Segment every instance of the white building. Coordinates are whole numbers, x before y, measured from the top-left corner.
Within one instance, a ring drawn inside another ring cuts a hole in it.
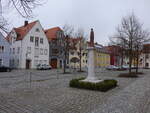
[[[11,57],[10,64],[13,68],[32,69],[36,68],[38,64],[49,64],[49,45],[48,40],[39,21],[35,21],[31,23],[28,23],[28,21],[25,21],[24,26],[19,27],[17,28],[13,28],[12,30],[6,38],[10,43],[11,45],[10,49],[10,53]]]
[[[4,66],[9,67],[10,61],[9,63],[10,59],[10,54],[9,56],[10,52],[10,45],[2,34],[1,32],[0,35],[0,66]]]
[[[150,68],[150,43],[147,43],[143,45],[143,51],[140,57],[140,63],[141,67],[148,68]]]

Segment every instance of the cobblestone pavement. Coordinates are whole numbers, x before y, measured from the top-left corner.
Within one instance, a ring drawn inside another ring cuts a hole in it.
[[[69,82],[72,78],[76,78],[87,75],[86,73],[62,74],[60,70],[41,71],[29,70],[30,71],[22,70],[18,70],[10,73],[0,73],[0,113],[149,113],[150,109],[149,107],[150,101],[147,97],[150,95],[150,75],[148,75],[149,71],[145,72],[148,74],[143,75],[138,78],[118,78],[117,76],[120,72],[97,70],[97,76],[102,79],[106,79],[107,78],[112,79],[116,79],[119,83],[118,87],[105,93],[96,91],[82,90],[68,87]],[[29,75],[32,71],[31,76]],[[29,82],[31,79],[31,83]]]
[[[114,95],[108,98],[107,102],[99,106],[97,110],[93,110],[93,113],[150,113],[149,109],[150,107],[150,77],[147,72],[147,76],[146,74],[145,77],[142,78],[137,80],[137,81],[127,87],[123,90],[120,91]]]

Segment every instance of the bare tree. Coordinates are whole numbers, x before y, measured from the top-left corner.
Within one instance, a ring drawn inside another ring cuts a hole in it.
[[[41,5],[43,1],[44,4],[43,0],[4,0],[6,1],[0,0],[0,29],[5,32],[7,33],[8,31],[8,24],[7,20],[3,17],[3,11],[4,13],[5,9],[9,9],[4,7],[4,3],[7,4],[11,11],[14,9],[24,18],[29,18],[33,17],[33,9],[39,5]]]
[[[86,42],[86,35],[83,29],[81,28],[79,28],[76,33],[75,36],[76,37],[79,39],[79,54],[78,52],[79,58],[79,63],[80,67],[79,70],[81,73],[82,69],[82,56],[84,53],[85,48],[86,49],[85,45],[86,46],[85,40]]]
[[[149,38],[150,34],[147,30],[143,30],[142,27],[142,25],[140,30],[139,28],[139,30],[136,35],[137,35],[137,37],[134,43],[135,58],[136,60],[136,73],[138,73],[139,63],[139,58],[141,54],[143,48],[142,48],[144,43],[150,41],[150,36]]]
[[[62,29],[63,29],[64,35],[65,36],[69,35],[67,36],[72,37],[74,33],[74,27],[72,25],[66,24],[65,24]]]
[[[69,62],[69,40],[72,36],[74,32],[74,27],[70,25],[66,24],[63,26],[64,38],[64,55],[63,68],[63,73],[66,73],[66,63]]]
[[[129,15],[125,17],[122,18],[122,22],[121,23],[117,29],[117,32],[115,36],[112,37],[114,37],[116,41],[118,41],[120,45],[122,45],[121,43],[122,41],[125,46],[124,48],[128,51],[129,63],[129,73],[131,73],[132,68],[133,56],[135,45],[137,40],[141,39],[140,37],[144,38],[142,39],[145,40],[145,34],[147,34],[146,31],[143,30],[141,22],[140,24],[137,18],[134,14],[130,14],[132,15]],[[143,33],[140,31],[144,31]]]

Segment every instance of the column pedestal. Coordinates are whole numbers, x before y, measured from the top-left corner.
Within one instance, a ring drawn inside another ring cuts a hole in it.
[[[94,54],[95,48],[94,47],[90,47],[86,50],[88,50],[88,75],[86,79],[81,81],[88,82],[92,82],[95,83],[100,82],[103,80],[98,80],[98,79],[95,74],[95,59]]]

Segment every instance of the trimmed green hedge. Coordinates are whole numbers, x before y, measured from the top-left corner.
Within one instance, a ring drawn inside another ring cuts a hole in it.
[[[78,79],[72,79],[69,84],[71,86],[69,87],[79,88],[83,89],[96,90],[100,91],[105,92],[117,86],[117,81],[115,80],[109,79],[111,80],[105,80],[101,82],[97,83],[85,82],[80,81],[86,78],[80,78]]]

